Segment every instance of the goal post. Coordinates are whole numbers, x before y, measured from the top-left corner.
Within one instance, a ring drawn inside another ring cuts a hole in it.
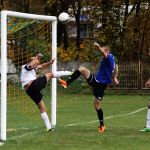
[[[11,16],[19,18],[31,19],[38,20],[42,20],[52,22],[52,30],[51,49],[51,53],[52,59],[57,58],[57,19],[55,16],[49,16],[32,14],[16,12],[11,11],[7,11],[3,10],[2,12],[1,10],[1,96],[0,123],[0,139],[4,141],[6,140],[6,136],[7,120],[7,68],[7,44],[7,26],[8,16]],[[57,85],[56,78],[52,78],[51,87],[51,122],[53,129],[56,125],[56,95]],[[55,72],[57,69],[57,59],[56,59],[52,65],[52,72]]]

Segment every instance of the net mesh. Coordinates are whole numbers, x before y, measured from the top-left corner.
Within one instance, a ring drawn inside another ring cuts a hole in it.
[[[28,62],[29,58],[38,54],[38,53],[42,53],[44,55],[43,60],[43,62],[49,60],[51,57],[51,23],[47,21],[43,21],[26,19],[14,17],[8,17],[7,22],[7,62],[8,64],[7,69],[8,67],[7,76],[7,116],[8,120],[7,127],[8,134],[12,132],[13,131],[18,131],[23,128],[27,129],[31,127],[34,128],[41,126],[41,125],[44,126],[41,119],[39,111],[37,107],[34,103],[26,94],[21,85],[20,78],[21,66],[26,63]],[[43,91],[45,96],[44,99],[45,103],[49,103],[50,99],[50,94],[49,90],[44,90],[46,91]],[[39,76],[49,70],[41,70],[43,71],[37,72],[38,76]],[[50,83],[46,89],[50,89]],[[50,112],[49,110],[48,113]]]

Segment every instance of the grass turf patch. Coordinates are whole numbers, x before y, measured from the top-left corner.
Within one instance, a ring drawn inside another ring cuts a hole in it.
[[[147,105],[148,96],[136,96],[118,95],[120,96],[112,95],[106,95],[103,100],[103,108],[105,120],[106,130],[105,134],[98,134],[98,126],[97,115],[94,109],[93,102],[93,96],[89,95],[65,94],[58,94],[57,109],[57,124],[55,132],[50,133],[46,132],[43,122],[40,118],[35,120],[29,119],[32,118],[21,113],[19,113],[19,117],[16,109],[8,108],[8,128],[10,125],[12,129],[18,129],[16,130],[8,131],[6,143],[2,146],[0,146],[0,149],[7,150],[35,150],[33,149],[42,150],[82,150],[87,149],[92,150],[100,149],[111,150],[147,150],[150,145],[149,140],[150,133],[140,132],[139,130],[145,126],[146,119]],[[45,96],[45,101],[48,107],[49,102],[49,98]]]

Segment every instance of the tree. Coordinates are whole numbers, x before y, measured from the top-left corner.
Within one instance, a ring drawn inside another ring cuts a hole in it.
[[[75,17],[76,21],[77,34],[76,41],[76,46],[79,50],[80,46],[80,21],[81,7],[82,7],[81,4],[81,0],[74,0],[72,3],[73,13]]]
[[[29,13],[31,11],[29,10],[30,6],[31,0],[24,0],[22,1],[23,3],[24,12],[26,13]]]
[[[62,22],[58,22],[57,29],[57,41],[58,47],[61,45],[62,41],[63,38],[64,48],[65,49],[67,49],[68,45],[68,39],[66,25],[61,23]],[[51,8],[51,12],[56,13],[52,15],[58,16],[61,12],[68,12],[68,9],[70,4],[70,0],[56,0],[53,4]]]
[[[4,8],[4,0],[1,0],[0,3],[0,10],[3,10]]]
[[[150,1],[148,4],[148,8],[147,9],[144,23],[143,32],[141,40],[140,54],[141,57],[144,47],[144,41],[145,35],[147,35],[148,35],[150,31],[146,31],[148,30],[148,23],[150,26],[150,22],[148,22],[149,20],[150,6]],[[149,41],[148,36],[145,36],[147,37],[147,41],[145,42],[146,44],[146,51],[148,54],[149,56],[150,44],[147,42]],[[149,46],[147,45],[149,44]]]
[[[78,55],[82,55],[83,51],[88,52],[93,47],[91,45],[87,45],[90,42],[91,43],[90,39],[98,39],[101,45],[105,45],[106,44],[110,46],[114,54],[123,60],[127,59],[127,55],[130,59],[137,59],[141,57],[145,57],[148,53],[150,45],[149,39],[150,30],[149,28],[150,24],[149,13],[150,1],[148,0],[94,0],[90,1],[86,0],[42,0],[39,1],[35,0],[23,0],[19,1],[15,0],[7,1],[9,0],[1,0],[0,2],[1,10],[4,9],[33,13],[40,14],[52,15],[57,16],[63,11],[67,12],[70,7],[75,17],[76,22],[75,23],[77,30],[77,36],[75,40],[76,51],[81,51]],[[83,46],[81,43],[85,41],[82,39],[80,34],[81,30],[81,18],[83,15],[90,16],[91,20],[90,19],[91,27],[87,29],[89,30],[89,41],[88,43],[86,38],[86,45]],[[62,24],[58,21],[58,46],[63,45],[66,51],[69,45],[69,40],[66,25]],[[71,24],[67,24],[68,27]],[[71,50],[71,48],[68,49]]]
[[[50,11],[51,15],[57,16],[62,12],[68,12],[68,9],[70,4],[70,0],[57,0],[56,1],[55,0],[51,6],[51,7]],[[62,42],[62,38],[63,39],[64,47],[64,49],[67,49],[68,45],[68,39],[66,25],[59,22],[58,21],[57,30],[57,45],[59,48]]]

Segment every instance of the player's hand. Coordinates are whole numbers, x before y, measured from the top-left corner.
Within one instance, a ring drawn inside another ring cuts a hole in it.
[[[49,61],[51,63],[49,64],[53,64],[55,60],[55,58]]]
[[[94,43],[94,47],[99,49],[100,47],[101,46],[97,43]]]
[[[113,78],[113,82],[116,86],[117,84],[118,86],[119,82],[117,78]]]

